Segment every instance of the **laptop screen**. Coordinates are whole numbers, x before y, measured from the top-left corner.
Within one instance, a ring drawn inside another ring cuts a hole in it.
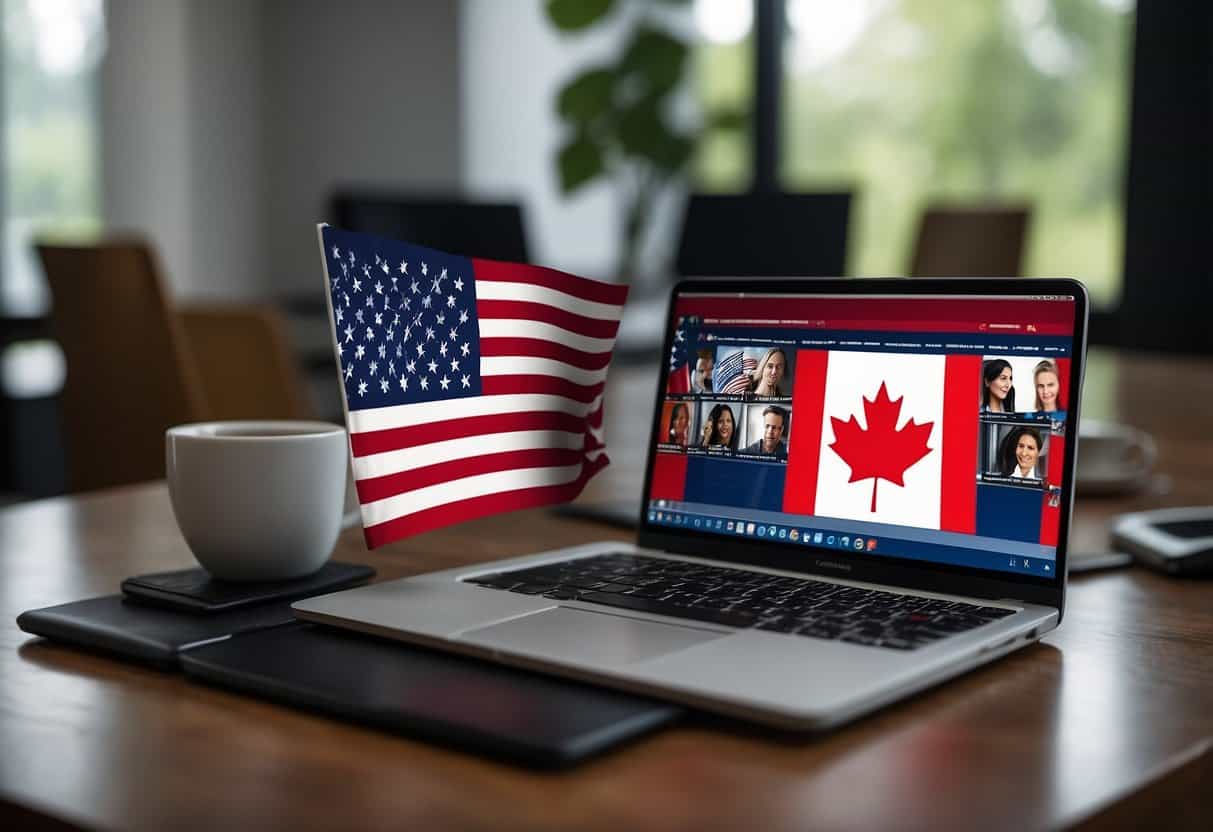
[[[680,294],[674,301],[674,335],[651,468],[647,521],[658,526],[828,550],[852,558],[895,558],[1056,578],[1076,301],[1072,295],[784,295],[729,292]]]

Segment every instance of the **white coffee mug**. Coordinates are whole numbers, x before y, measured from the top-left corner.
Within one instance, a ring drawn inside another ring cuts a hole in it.
[[[1086,495],[1109,495],[1135,493],[1149,485],[1152,471],[1157,458],[1157,449],[1153,438],[1146,432],[1126,424],[1085,419],[1080,423],[1076,483],[1077,492]]]
[[[345,428],[331,423],[306,421],[226,421],[175,426],[166,431],[167,477],[174,514],[187,543],[200,564],[216,578],[234,581],[280,580],[304,576],[318,570],[329,558],[342,525],[347,477],[348,444]]]

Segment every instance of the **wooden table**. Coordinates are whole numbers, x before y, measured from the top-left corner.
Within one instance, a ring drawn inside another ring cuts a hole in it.
[[[563,774],[541,774],[189,683],[178,677],[78,652],[21,634],[13,620],[22,610],[115,591],[125,575],[190,565],[191,558],[174,525],[162,483],[94,495],[29,503],[0,513],[0,829],[70,824],[88,827],[177,830],[194,828],[593,829],[1032,829],[1079,825],[1095,828],[1153,824],[1210,829],[1213,793],[1213,581],[1175,581],[1136,568],[1072,578],[1066,623],[1038,645],[825,737],[804,739],[754,732],[744,726],[697,718]],[[1126,418],[1156,434],[1169,483],[1161,493],[1081,505],[1075,536],[1079,546],[1102,546],[1106,518],[1134,506],[1209,502],[1213,459],[1207,404],[1213,401],[1213,363],[1095,355],[1088,384],[1091,415]],[[537,511],[480,521],[425,535],[368,556],[356,530],[342,536],[338,558],[373,563],[387,578],[626,533]],[[617,465],[589,497],[626,493],[636,487],[640,455],[625,447],[648,430],[646,403],[654,385],[649,373],[617,372],[608,405]]]

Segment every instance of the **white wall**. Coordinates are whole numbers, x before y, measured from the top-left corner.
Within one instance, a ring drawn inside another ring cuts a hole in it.
[[[465,188],[469,194],[519,199],[524,205],[534,261],[594,277],[610,278],[616,255],[621,213],[615,192],[603,182],[587,186],[567,200],[560,192],[554,157],[564,135],[554,109],[555,94],[565,81],[594,62],[616,58],[626,21],[569,37],[554,30],[547,20],[540,0],[517,2],[497,0],[460,0],[459,37],[463,68],[461,87],[464,133],[463,172]],[[680,197],[671,193],[660,209],[658,233],[653,236],[646,260],[649,269],[661,270],[670,245],[669,232]]]
[[[111,0],[107,5],[107,53],[100,70],[100,94],[102,207],[107,226],[116,229],[141,231],[150,236],[157,246],[164,266],[175,287],[186,287],[193,281],[190,227],[193,215],[190,198],[193,143],[190,130],[190,60],[187,45],[188,3],[184,0]]]
[[[101,104],[103,207],[107,227],[147,232],[157,246],[174,291],[180,296],[246,296],[310,292],[320,285],[314,224],[322,218],[333,187],[349,183],[428,190],[455,190],[459,183],[459,125],[456,5],[445,0],[351,0],[341,3],[306,0],[110,0],[107,7],[108,51],[102,67]]]

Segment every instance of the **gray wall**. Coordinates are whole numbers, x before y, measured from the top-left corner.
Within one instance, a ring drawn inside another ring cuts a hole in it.
[[[107,17],[109,47],[101,75],[103,210],[109,228],[144,231],[154,240],[178,296],[230,297],[312,292],[320,285],[314,224],[323,219],[332,187],[351,183],[428,190],[453,190],[459,186],[460,136],[457,4],[442,0],[321,2],[310,0],[108,0]]]
[[[457,3],[441,0],[334,2],[327,0],[270,0],[266,4],[266,39],[265,149],[268,196],[265,215],[271,278],[278,289],[308,289],[320,280],[315,222],[326,219],[327,197],[335,184],[453,191],[459,187],[460,139],[457,33]]]

